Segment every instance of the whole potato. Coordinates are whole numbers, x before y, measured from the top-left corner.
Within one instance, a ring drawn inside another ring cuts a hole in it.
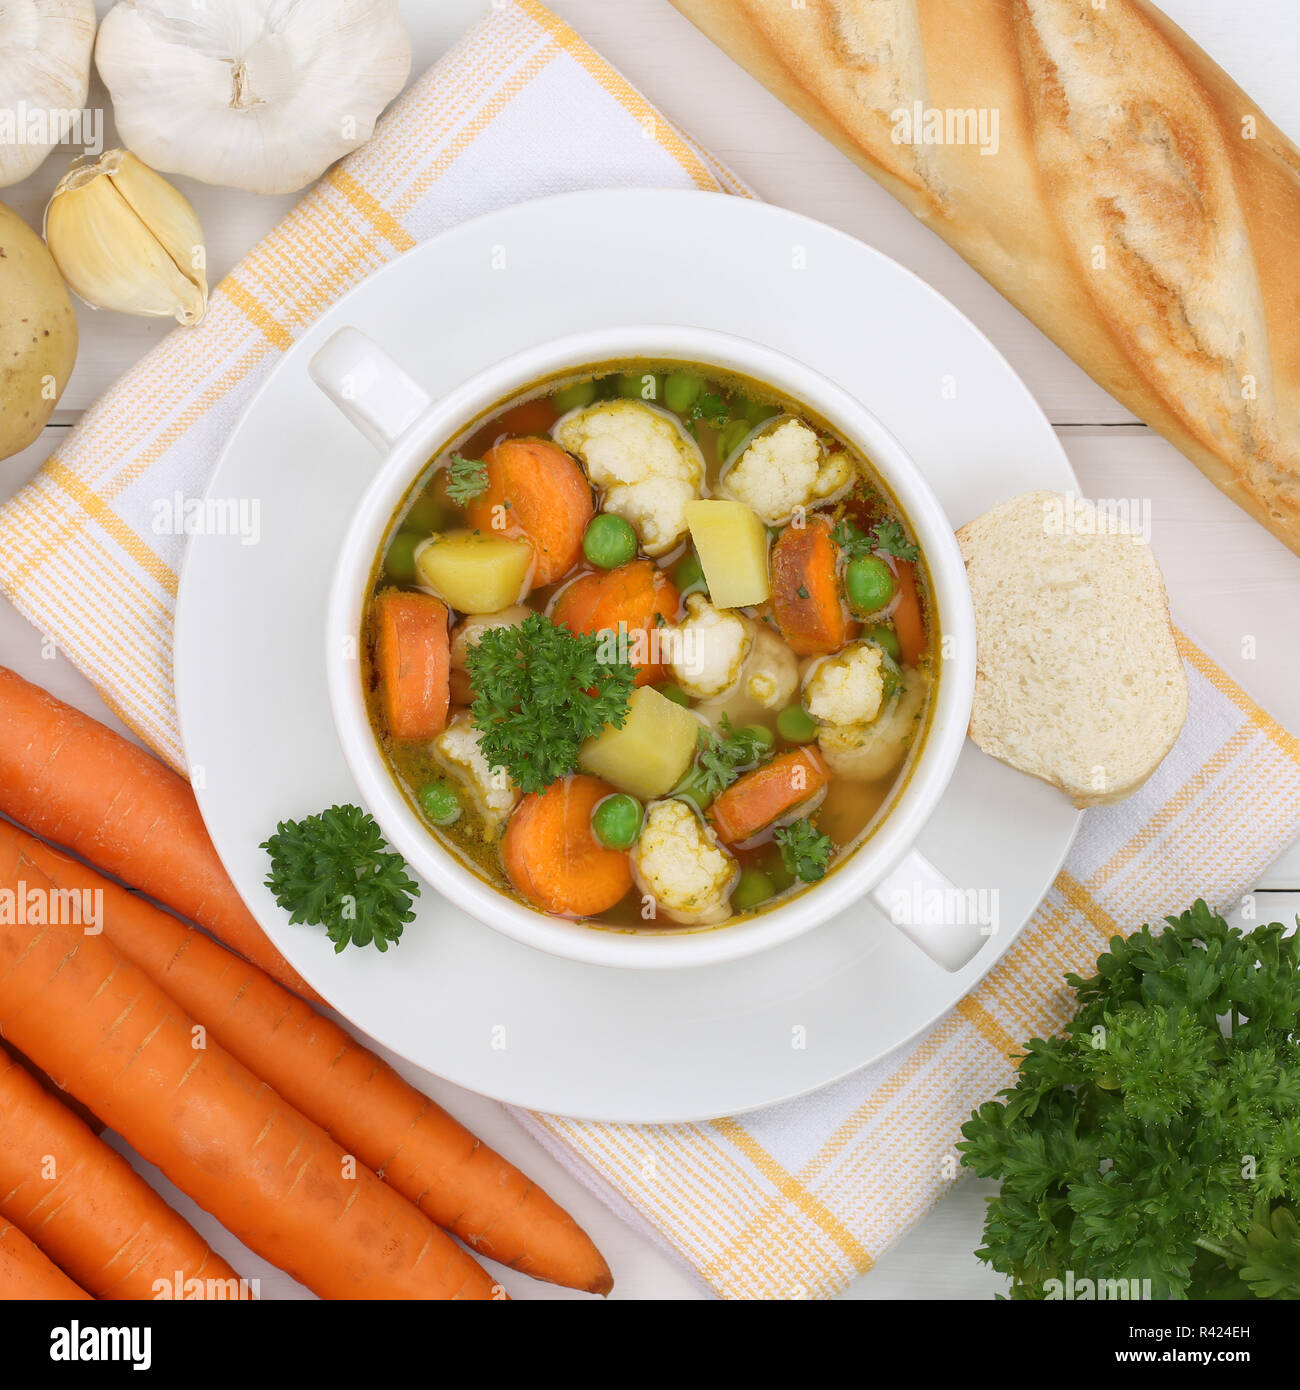
[[[53,260],[41,238],[8,207],[0,203],[0,460],[16,454],[34,442],[47,422],[71,375],[77,352],[78,330],[72,303]]]

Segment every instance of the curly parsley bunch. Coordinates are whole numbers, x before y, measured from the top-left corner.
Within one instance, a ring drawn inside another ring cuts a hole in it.
[[[1080,1007],[1062,1037],[1030,1040],[1014,1087],[978,1109],[963,1129],[963,1164],[1003,1185],[989,1206],[980,1258],[1012,1278],[1015,1298],[1042,1298],[1045,1284],[1071,1270],[1095,1279],[1149,1279],[1155,1297],[1300,1299],[1300,1230],[1293,1212],[1300,1206],[1300,937],[1273,923],[1243,934],[1199,901],[1157,934],[1147,927],[1126,939],[1115,937],[1090,978],[1067,975]]]

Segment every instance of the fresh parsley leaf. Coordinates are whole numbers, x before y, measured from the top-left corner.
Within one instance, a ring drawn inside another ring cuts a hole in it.
[[[271,870],[265,882],[281,907],[290,912],[290,922],[324,926],[338,953],[348,946],[374,945],[381,952],[400,940],[404,924],[414,919],[413,901],[419,894],[419,885],[407,875],[404,858],[389,849],[374,819],[356,805],[338,805],[299,821],[281,821],[275,834],[261,845],[271,857]]]
[[[463,507],[488,488],[488,467],[484,461],[468,459],[458,454],[453,454],[448,469],[447,493],[453,503]]]
[[[625,658],[609,659],[609,645],[601,634],[574,634],[539,613],[531,613],[521,625],[486,630],[468,650],[468,673],[475,697],[471,710],[473,726],[482,734],[480,748],[490,767],[505,766],[515,784],[525,792],[538,792],[575,769],[581,744],[610,724],[620,728],[625,723],[636,672]]]
[[[1300,1299],[1300,1033],[1300,937],[1274,922],[1243,934],[1200,901],[1158,932],[1146,927],[1126,938],[1115,936],[1091,976],[1066,975],[1078,1008],[1061,1036],[1027,1042],[1014,1086],[979,1108],[963,1128],[962,1162],[980,1175],[1002,1181],[987,1213],[981,1258],[1013,1279],[1012,1298],[1042,1298],[1069,1269],[1080,1279],[1150,1279],[1153,1297]]]
[[[694,421],[703,421],[712,428],[719,429],[728,424],[730,419],[729,410],[726,400],[719,393],[707,392],[700,395],[690,408],[690,418]]]
[[[804,818],[775,829],[772,837],[779,847],[786,870],[800,880],[809,883],[820,880],[827,871],[834,844],[829,836],[818,831],[809,818]]]
[[[917,560],[919,553],[918,548],[907,539],[900,522],[893,519],[886,519],[877,524],[874,531],[874,550],[909,562]]]
[[[872,545],[871,537],[863,533],[857,525],[848,517],[843,517],[832,529],[832,538],[846,558],[853,558],[859,555],[871,553]]]
[[[694,439],[699,439],[699,425],[701,421],[714,430],[722,430],[730,421],[729,408],[725,399],[719,393],[707,392],[697,398],[690,406],[686,416],[685,427]]]
[[[734,729],[725,712],[721,718],[721,734],[702,727],[698,736],[697,765],[689,779],[707,802],[713,800],[745,771],[752,769],[771,755],[771,745],[763,740],[759,733],[748,728]]]
[[[891,555],[902,560],[915,561],[919,554],[918,548],[907,539],[900,522],[893,519],[886,519],[876,523],[870,532],[863,532],[849,517],[843,517],[832,530],[832,537],[847,559],[876,552]]]

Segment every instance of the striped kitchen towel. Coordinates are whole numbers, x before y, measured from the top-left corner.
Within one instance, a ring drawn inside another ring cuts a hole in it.
[[[471,216],[544,194],[595,186],[678,186],[744,194],[739,181],[664,118],[568,28],[533,0],[503,0],[393,107],[368,145],[335,167],[214,291],[205,323],[172,333],[101,399],[32,481],[0,513],[0,589],[90,677],[119,716],[175,767],[185,767],[170,681],[172,614],[185,538],[153,533],[153,498],[198,495],[241,409],[295,338],[345,291],[399,252]],[[1199,893],[1221,904],[1236,899],[1300,827],[1300,747],[1186,641],[1192,714],[1179,746],[1142,793],[1118,807],[1090,812],[1065,871],[1004,963],[952,1013],[899,1054],[815,1095],[756,1114],[693,1125],[644,1127],[583,1123],[548,1115],[520,1116],[533,1133],[617,1209],[690,1264],[704,1287],[723,1296],[784,1298],[829,1296],[863,1271],[956,1181],[954,1142],[962,1119],[1012,1077],[1011,1052],[1027,1036],[1057,1027],[1068,1011],[1060,975],[1088,964],[1110,934],[1181,907]]]

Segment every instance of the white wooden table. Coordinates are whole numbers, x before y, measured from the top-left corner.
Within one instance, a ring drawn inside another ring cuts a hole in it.
[[[1300,605],[1300,561],[1226,500],[1175,450],[1131,417],[949,249],[716,49],[663,0],[551,0],[551,5],[662,109],[744,177],[762,197],[821,219],[869,242],[917,272],[965,311],[1018,369],[1053,422],[1089,497],[1140,499],[1150,504],[1155,546],[1180,624],[1285,725],[1300,731],[1300,665],[1296,618]],[[494,1103],[429,1078],[426,1088],[488,1141],[531,1172],[577,1215],[609,1258],[621,1298],[693,1298],[700,1292],[675,1262],[627,1227],[554,1164]],[[1293,138],[1300,139],[1300,85],[1294,81],[1300,22],[1293,0],[1164,0],[1164,8],[1225,66]],[[852,1288],[849,1296],[864,1299],[988,1297],[1003,1284],[974,1260],[988,1185],[968,1182],[950,1196]],[[49,428],[31,450],[0,465],[0,499],[24,482],[94,398],[166,332],[169,324],[79,309],[83,343],[75,373]],[[205,226],[213,284],[292,206],[295,198],[263,198],[182,181]],[[0,599],[0,660],[111,725],[116,721],[71,663],[44,652],[41,636]],[[402,8],[414,38],[416,74],[430,64],[488,7],[488,0],[404,0]],[[139,1166],[241,1271],[261,1276],[263,1297],[308,1296],[295,1283],[250,1255],[155,1172]],[[1300,909],[1300,847],[1293,846],[1261,883],[1263,919],[1291,920]],[[0,195],[35,226],[66,158],[58,152],[34,176]],[[505,1276],[513,1296],[565,1298],[569,1295]],[[108,104],[97,82],[91,104]]]

